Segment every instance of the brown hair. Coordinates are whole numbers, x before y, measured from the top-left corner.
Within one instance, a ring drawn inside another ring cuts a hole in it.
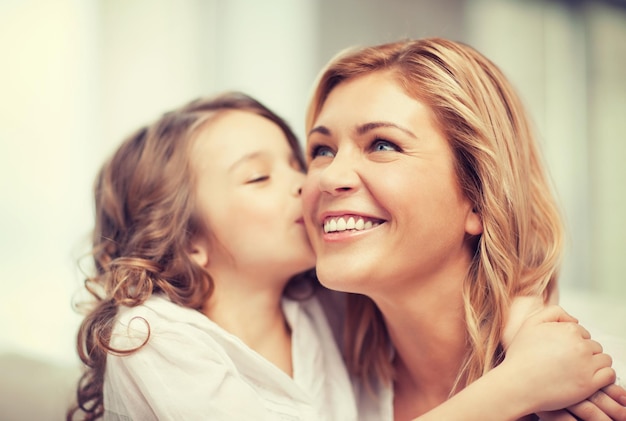
[[[233,92],[210,98],[201,98],[165,114],[155,122],[138,130],[126,140],[100,170],[95,182],[95,224],[92,253],[96,273],[85,280],[85,287],[93,297],[77,335],[77,351],[86,368],[79,382],[77,392],[77,405],[68,411],[67,420],[73,419],[81,413],[86,421],[103,417],[103,385],[107,353],[128,354],[140,349],[118,350],[110,346],[111,331],[119,306],[138,306],[155,293],[163,293],[174,303],[200,311],[213,290],[213,282],[208,273],[191,259],[189,253],[191,241],[198,235],[208,235],[196,212],[196,180],[190,162],[190,149],[198,129],[218,113],[229,110],[247,111],[268,119],[280,127],[303,170],[306,165],[296,136],[284,121],[261,103],[241,93]]]
[[[454,151],[457,177],[463,191],[481,217],[484,230],[477,243],[476,252],[463,287],[463,292],[467,330],[467,352],[465,361],[452,393],[473,381],[499,362],[502,357],[500,341],[511,298],[517,295],[542,295],[546,299],[555,285],[561,258],[563,230],[561,218],[528,117],[516,92],[498,67],[474,49],[464,44],[442,39],[433,38],[397,42],[347,51],[334,58],[321,73],[308,109],[306,124],[307,132],[311,129],[331,91],[345,81],[375,72],[387,72],[410,96],[427,104],[433,111],[438,124]],[[373,301],[363,295],[350,295],[346,330],[347,358],[352,371],[368,380],[377,379],[388,381],[394,376],[389,354],[390,341],[381,315]]]

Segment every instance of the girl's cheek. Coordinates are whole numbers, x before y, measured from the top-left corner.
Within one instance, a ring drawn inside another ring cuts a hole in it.
[[[317,183],[316,185],[307,175],[307,179],[303,186],[301,198],[302,202],[303,214],[305,224],[307,228],[310,228],[315,212],[317,199],[319,196],[319,191],[316,187]]]

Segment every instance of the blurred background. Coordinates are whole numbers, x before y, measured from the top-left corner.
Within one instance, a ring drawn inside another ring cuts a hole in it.
[[[70,304],[83,279],[77,264],[87,251],[92,219],[91,186],[99,166],[128,133],[170,109],[199,96],[237,88],[251,94],[282,115],[302,138],[304,109],[316,74],[341,49],[408,38],[440,36],[469,43],[500,65],[519,90],[534,119],[564,212],[569,234],[561,286],[562,305],[584,323],[617,343],[613,353],[626,360],[626,133],[626,1],[574,0],[181,0],[0,0],[0,257],[0,280],[0,417],[4,419],[60,419],[71,396],[78,365],[74,345],[79,318]],[[30,402],[33,394],[40,397],[39,410]]]

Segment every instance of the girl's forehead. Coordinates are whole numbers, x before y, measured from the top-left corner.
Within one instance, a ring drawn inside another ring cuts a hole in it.
[[[230,110],[225,112],[203,125],[196,136],[191,158],[201,167],[209,167],[226,172],[238,163],[250,158],[272,155],[282,156],[292,154],[292,148],[288,142],[285,135],[280,127],[269,119],[251,112],[236,110]]]

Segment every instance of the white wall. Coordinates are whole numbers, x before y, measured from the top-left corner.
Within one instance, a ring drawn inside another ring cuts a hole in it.
[[[218,17],[215,30],[217,53],[213,58],[213,66],[216,76],[216,85],[219,89],[240,90],[249,94],[260,100],[286,120],[299,137],[303,140],[304,124],[304,110],[309,91],[318,70],[316,64],[318,11],[314,0],[283,0],[261,1],[235,0],[237,1],[219,1],[216,10]]]
[[[74,248],[91,222],[89,212],[90,206],[87,194],[96,160],[90,150],[100,127],[94,100],[97,70],[95,60],[95,3],[87,1],[80,3],[68,1],[32,1],[5,1],[0,3],[0,48],[2,64],[0,75],[0,188],[2,194],[0,213],[0,273],[3,287],[0,296],[0,350],[14,349],[66,361],[76,358],[70,354],[77,319],[68,304],[75,284]]]

